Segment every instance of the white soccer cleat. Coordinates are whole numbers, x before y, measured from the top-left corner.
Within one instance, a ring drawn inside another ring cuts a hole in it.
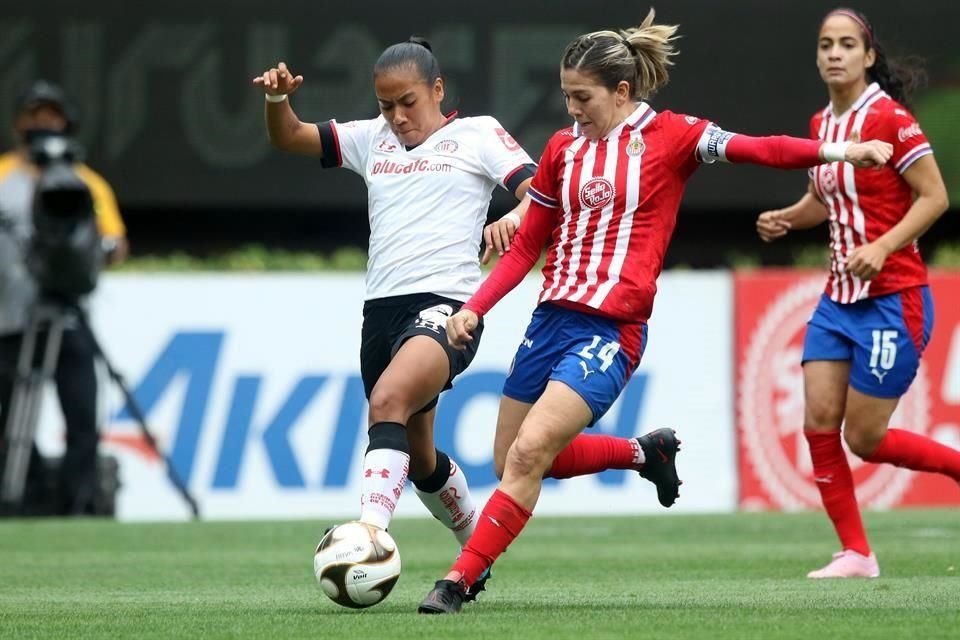
[[[867,578],[875,578],[880,576],[879,566],[875,554],[871,553],[868,557],[852,550],[845,550],[834,554],[830,563],[823,568],[809,572],[806,577],[813,579],[838,578],[850,578],[854,577]]]

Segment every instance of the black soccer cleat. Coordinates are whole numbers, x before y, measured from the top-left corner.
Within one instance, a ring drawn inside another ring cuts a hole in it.
[[[418,614],[452,614],[459,613],[467,596],[463,584],[449,580],[439,580],[418,607]]]
[[[480,592],[485,591],[485,585],[488,579],[492,576],[489,566],[471,587],[466,590],[464,601],[467,602],[472,602],[476,600]]]
[[[681,441],[677,439],[675,430],[667,428],[662,428],[636,438],[645,456],[645,462],[638,472],[640,476],[654,484],[657,489],[658,500],[663,507],[671,507],[679,496],[679,487],[682,483],[678,476],[675,464],[676,455],[680,448]]]

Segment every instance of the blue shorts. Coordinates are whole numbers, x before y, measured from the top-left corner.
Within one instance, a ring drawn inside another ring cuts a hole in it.
[[[838,304],[824,294],[808,324],[804,342],[803,361],[851,361],[849,384],[859,392],[876,397],[897,398],[906,393],[918,370],[920,357],[930,338],[934,317],[933,300],[927,285],[849,304]]]
[[[526,403],[535,403],[544,391],[549,380],[560,381],[580,395],[591,409],[593,416],[591,425],[601,418],[621,393],[639,363],[646,345],[647,325],[643,323],[625,323],[570,309],[548,302],[537,307],[512,363],[502,391],[505,396]]]

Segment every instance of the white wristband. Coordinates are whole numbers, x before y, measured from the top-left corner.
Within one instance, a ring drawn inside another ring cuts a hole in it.
[[[822,152],[822,156],[825,162],[841,162],[845,161],[846,150],[850,144],[849,142],[826,142],[821,146]]]
[[[287,99],[287,94],[272,95],[270,94],[264,94],[267,102],[274,103],[278,103],[282,102]]]
[[[520,215],[512,211],[504,215],[500,220],[508,220],[514,223],[515,228],[519,228],[521,221]]]

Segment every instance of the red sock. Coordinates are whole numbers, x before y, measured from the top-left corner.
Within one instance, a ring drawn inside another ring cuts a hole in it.
[[[866,460],[873,463],[888,463],[918,471],[932,472],[944,474],[960,482],[960,451],[939,443],[932,439],[914,432],[898,429],[889,429],[876,449]]]
[[[588,475],[611,469],[631,469],[636,467],[640,448],[636,439],[594,434],[580,434],[558,454],[545,477],[554,478],[567,478],[584,475]]]
[[[458,571],[465,586],[469,588],[499,556],[520,533],[532,514],[514,501],[510,496],[498,489],[492,495],[480,514],[475,531],[451,569],[451,573]]]
[[[828,432],[804,432],[808,442],[813,463],[814,477],[826,511],[833,523],[844,550],[853,550],[865,556],[870,555],[870,548],[862,522],[855,494],[852,474],[841,443],[841,434],[839,430]]]

